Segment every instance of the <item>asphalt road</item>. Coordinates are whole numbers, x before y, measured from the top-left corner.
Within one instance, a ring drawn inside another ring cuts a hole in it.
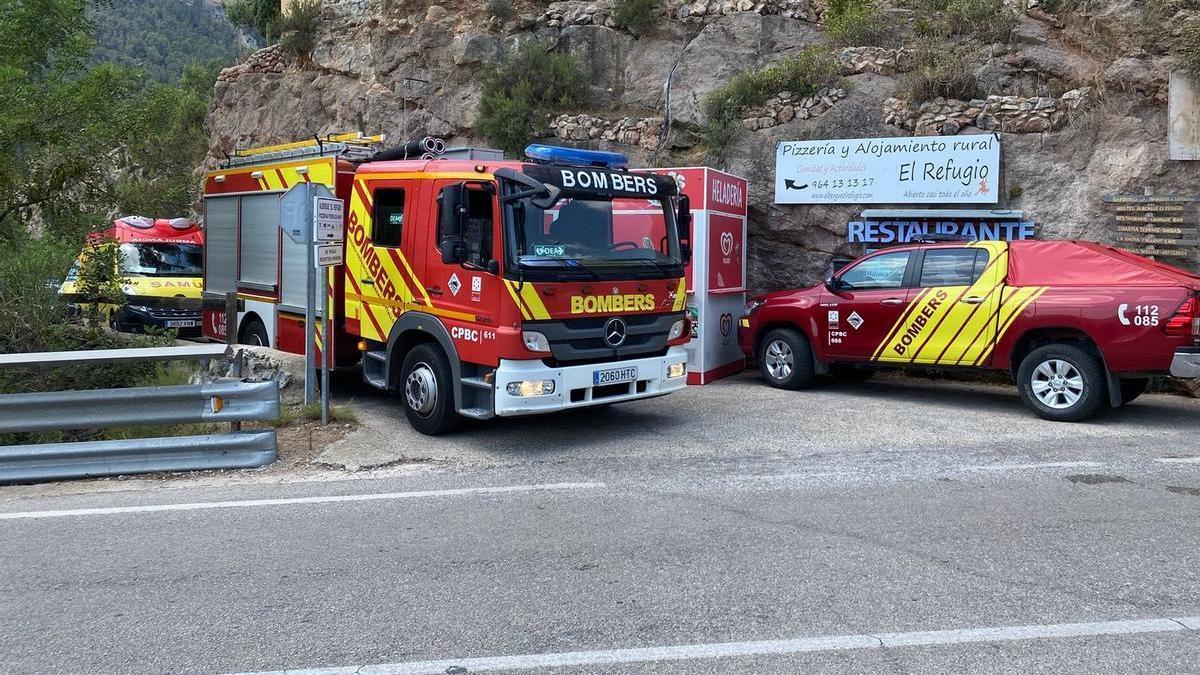
[[[375,672],[560,672],[564,673],[931,672],[1200,672],[1200,444],[1195,437],[1200,402],[1155,395],[1088,425],[1058,425],[1036,421],[1005,388],[888,381],[794,393],[773,391],[748,377],[594,415],[577,414],[476,425],[453,437],[430,441],[385,424],[394,406],[383,398],[366,401],[368,425],[347,440],[373,441],[395,456],[435,458],[352,475],[329,471],[288,480],[210,479],[0,488],[0,672],[233,672],[386,666]]]

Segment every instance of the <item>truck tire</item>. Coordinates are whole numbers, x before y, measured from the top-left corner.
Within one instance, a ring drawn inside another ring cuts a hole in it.
[[[437,346],[430,343],[423,343],[411,349],[404,358],[401,371],[400,392],[407,419],[414,429],[423,434],[432,436],[450,432],[462,421],[455,408],[452,373],[445,356]]]
[[[830,374],[836,379],[840,381],[851,382],[865,382],[875,375],[876,370],[872,368],[849,364],[832,364],[830,367]]]
[[[1067,422],[1081,421],[1094,415],[1107,400],[1105,370],[1099,358],[1076,345],[1059,343],[1043,346],[1034,350],[1023,359],[1018,370],[1017,382],[1020,395],[1025,404],[1043,419]]]
[[[1122,406],[1133,401],[1146,391],[1149,382],[1149,378],[1129,378],[1120,380],[1121,396],[1121,400]]]
[[[814,368],[812,348],[807,338],[798,330],[783,328],[769,331],[761,341],[758,358],[761,373],[768,384],[774,387],[793,390],[805,388],[811,384],[814,378]]]
[[[256,319],[250,321],[242,330],[240,342],[242,344],[270,347],[269,338],[264,324],[260,321]]]

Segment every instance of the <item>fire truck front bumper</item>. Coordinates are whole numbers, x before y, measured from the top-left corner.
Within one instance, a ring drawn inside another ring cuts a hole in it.
[[[502,360],[495,374],[495,413],[499,416],[514,416],[570,409],[660,396],[682,389],[686,383],[686,352],[681,346],[670,347],[664,356],[576,366],[551,367],[538,360]]]

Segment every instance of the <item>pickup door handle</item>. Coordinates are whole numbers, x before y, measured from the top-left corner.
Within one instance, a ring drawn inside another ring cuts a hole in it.
[[[900,298],[886,298],[888,299],[881,300],[879,304],[886,305],[899,305],[903,304],[904,300]]]
[[[426,291],[434,295],[442,295],[443,292],[440,286],[435,285],[431,287],[426,287]]]
[[[961,302],[969,304],[979,304],[984,301],[984,297],[978,296],[969,296],[961,299]]]
[[[372,286],[374,286],[374,282],[372,279],[366,278],[361,278],[360,281],[363,285]]]

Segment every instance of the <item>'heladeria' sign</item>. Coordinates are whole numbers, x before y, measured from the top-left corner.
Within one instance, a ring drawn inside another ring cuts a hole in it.
[[[775,202],[781,204],[894,204],[911,203],[932,204],[997,203],[1000,154],[1000,140],[992,135],[859,139],[782,142],[777,147]]]

